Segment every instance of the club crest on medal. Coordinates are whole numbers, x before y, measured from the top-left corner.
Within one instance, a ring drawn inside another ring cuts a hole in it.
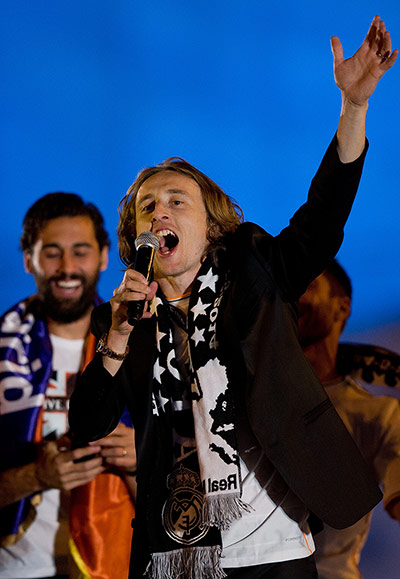
[[[180,544],[189,545],[194,543],[206,535],[210,526],[202,522],[202,510],[204,499],[204,495],[200,490],[196,490],[200,485],[200,478],[198,474],[180,465],[180,467],[169,475],[167,479],[167,486],[171,489],[171,493],[164,505],[162,513],[162,518],[164,527],[169,537]]]

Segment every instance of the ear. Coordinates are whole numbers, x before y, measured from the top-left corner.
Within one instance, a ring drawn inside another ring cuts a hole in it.
[[[107,268],[108,264],[109,252],[109,248],[108,246],[104,246],[101,251],[100,256],[100,271],[105,271]]]
[[[337,311],[337,320],[339,320],[344,324],[347,320],[350,315],[351,309],[351,301],[349,297],[347,296],[338,296],[337,299],[338,306]]]
[[[32,254],[29,251],[25,250],[23,254],[24,266],[26,272],[32,274],[33,272],[32,258]]]

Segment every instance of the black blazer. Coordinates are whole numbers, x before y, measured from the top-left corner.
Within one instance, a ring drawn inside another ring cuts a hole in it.
[[[377,504],[381,494],[372,474],[303,354],[297,339],[297,300],[337,251],[343,238],[343,227],[350,211],[361,174],[365,153],[356,162],[344,165],[339,161],[334,138],[311,185],[307,202],[295,213],[288,227],[274,238],[254,224],[244,222],[227,242],[227,249],[221,258],[220,267],[229,271],[231,284],[220,307],[217,332],[236,396],[236,403],[245,405],[249,424],[265,453],[291,489],[313,513],[332,527],[341,528],[351,525]],[[161,513],[162,501],[150,500],[160,483],[160,472],[168,472],[171,457],[168,438],[168,423],[153,419],[151,402],[152,362],[155,345],[154,320],[141,320],[130,336],[130,354],[114,378],[104,371],[100,355],[88,366],[71,398],[70,415],[71,428],[82,440],[94,440],[110,432],[117,424],[125,405],[129,408],[135,428],[138,460],[138,491],[134,558],[139,570],[144,568],[151,539],[151,531],[145,523]],[[93,331],[98,337],[110,325],[110,306],[105,304],[94,314]]]

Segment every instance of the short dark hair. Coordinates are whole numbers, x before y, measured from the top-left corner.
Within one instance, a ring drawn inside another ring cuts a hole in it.
[[[350,279],[348,275],[344,269],[335,258],[326,267],[323,273],[327,278],[330,284],[331,292],[331,296],[346,296],[352,299],[352,284]]]
[[[23,251],[32,251],[33,246],[37,240],[39,234],[49,220],[61,217],[68,217],[87,216],[92,220],[97,241],[101,250],[106,246],[110,246],[110,240],[107,231],[105,230],[103,217],[97,207],[93,204],[89,202],[85,202],[80,196],[74,193],[58,192],[52,192],[43,196],[34,203],[28,210],[23,221],[23,231],[20,240],[20,246]]]

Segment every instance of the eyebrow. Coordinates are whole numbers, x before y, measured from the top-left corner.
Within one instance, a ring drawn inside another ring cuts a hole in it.
[[[188,195],[189,194],[185,191],[180,189],[171,188],[166,191],[166,193],[171,195],[175,194],[179,194],[187,197]],[[146,194],[142,196],[138,195],[137,199],[137,203],[139,204],[143,202],[153,198],[155,194],[149,193]]]
[[[72,248],[76,249],[77,248],[93,248],[93,245],[87,242],[78,242],[74,244],[73,244]],[[52,248],[59,249],[64,249],[57,243],[48,243],[42,246],[42,250],[47,249],[54,249]]]
[[[169,189],[168,188],[167,193],[172,194],[177,194],[188,195],[187,191],[179,189]]]

